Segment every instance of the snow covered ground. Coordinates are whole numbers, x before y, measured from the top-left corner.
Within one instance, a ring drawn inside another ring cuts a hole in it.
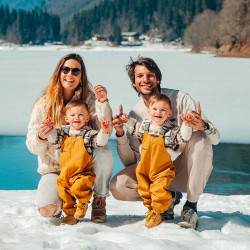
[[[30,250],[45,249],[106,249],[110,250],[115,249],[134,249],[138,250],[143,249],[151,249],[155,250],[160,249],[211,249],[242,250],[250,249],[250,195],[220,196],[209,194],[203,194],[200,199],[198,206],[199,210],[199,225],[196,231],[189,229],[183,229],[176,225],[176,221],[179,219],[182,206],[185,200],[185,196],[175,210],[176,215],[175,220],[168,223],[164,222],[152,229],[147,229],[144,225],[144,215],[146,210],[141,202],[131,202],[117,201],[111,195],[107,200],[107,216],[108,222],[103,224],[94,223],[90,221],[91,206],[88,210],[86,217],[76,225],[72,226],[58,226],[61,219],[47,219],[40,216],[37,211],[35,204],[36,194],[36,190],[28,191],[24,190],[14,191],[1,191],[0,193],[0,249]]]
[[[12,50],[23,51],[67,51],[71,50],[78,51],[86,50],[97,51],[153,51],[151,50],[158,51],[191,51],[191,48],[180,45],[173,44],[169,43],[148,43],[144,44],[141,46],[121,46],[117,47],[113,46],[91,46],[83,45],[79,46],[61,45],[48,45],[44,46],[38,45],[20,45],[8,43],[4,43],[6,44],[0,44],[0,51]]]

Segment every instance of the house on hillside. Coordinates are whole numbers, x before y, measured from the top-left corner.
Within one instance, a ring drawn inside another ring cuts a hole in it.
[[[85,43],[84,44],[88,46],[103,46],[110,45],[110,37],[108,35],[100,34],[94,34],[90,40],[85,41]]]
[[[142,42],[140,40],[140,35],[136,32],[122,32],[122,38],[121,45],[124,46],[141,46],[142,44]]]

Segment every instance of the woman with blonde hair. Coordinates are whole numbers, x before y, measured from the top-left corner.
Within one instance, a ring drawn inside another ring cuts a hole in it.
[[[38,171],[42,176],[38,186],[37,197],[37,204],[41,215],[47,217],[60,215],[62,202],[58,195],[56,180],[59,174],[60,169],[57,155],[60,153],[60,148],[50,144],[47,140],[48,135],[53,128],[41,123],[47,117],[51,118],[55,126],[59,126],[64,124],[64,120],[63,111],[66,104],[73,99],[82,100],[87,103],[90,113],[90,118],[89,125],[96,130],[100,130],[100,120],[110,120],[109,134],[112,134],[112,112],[107,97],[107,91],[103,86],[99,85],[94,86],[92,92],[91,86],[88,80],[85,65],[80,55],[72,53],[64,56],[60,59],[49,82],[42,95],[38,98],[34,104],[28,129],[26,144],[29,150],[38,156]],[[111,177],[113,166],[112,150],[106,145],[105,147],[94,149],[93,156],[93,171],[96,175],[94,186],[94,197],[92,203],[92,207],[91,220],[98,222],[106,222],[106,197],[109,191],[109,181]]]

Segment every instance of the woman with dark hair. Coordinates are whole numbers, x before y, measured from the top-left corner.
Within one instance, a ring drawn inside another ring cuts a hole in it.
[[[110,120],[109,134],[112,134],[112,112],[107,99],[107,91],[103,86],[99,85],[94,86],[92,92],[91,86],[88,80],[85,65],[80,55],[72,53],[62,57],[58,63],[49,82],[42,95],[38,98],[34,104],[28,129],[26,144],[30,151],[38,156],[38,160],[39,164],[38,171],[42,176],[38,186],[37,199],[37,204],[41,215],[47,217],[59,215],[61,211],[61,201],[58,195],[56,181],[60,170],[59,163],[56,156],[61,150],[48,143],[47,138],[51,128],[42,124],[42,122],[46,117],[50,117],[53,121],[55,126],[59,126],[64,124],[63,110],[66,104],[73,99],[82,100],[87,103],[90,113],[91,118],[89,122],[91,127],[96,130],[100,130],[100,120]],[[105,147],[94,149],[93,156],[94,159],[92,171],[97,175],[94,183],[94,196],[92,206],[91,220],[98,222],[106,222],[106,197],[109,191],[109,181],[111,177],[113,166],[112,150],[106,145]]]

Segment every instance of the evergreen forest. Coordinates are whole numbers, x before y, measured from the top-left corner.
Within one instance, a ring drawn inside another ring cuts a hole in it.
[[[0,6],[0,39],[10,42],[18,44],[25,44],[29,43],[36,44],[42,44],[47,41],[58,41],[61,39],[60,30],[60,19],[57,15],[49,14],[46,10],[40,9],[36,9],[29,11],[25,11],[21,9],[17,10],[14,9],[10,10],[8,6]]]
[[[63,33],[63,39],[65,43],[75,44],[88,39],[94,34],[101,34],[110,35],[119,45],[120,39],[120,32],[134,31],[140,34],[147,34],[151,37],[158,37],[165,41],[175,40],[183,37],[184,32],[186,28],[192,21],[196,15],[208,9],[218,13],[221,9],[223,0],[104,0],[97,6],[89,10],[74,14],[72,21],[68,24]]]
[[[250,0],[143,0],[103,0],[92,6],[82,11],[76,11],[72,19],[68,22],[62,21],[55,11],[53,13],[43,5],[32,10],[14,9],[9,9],[8,5],[0,5],[0,40],[18,44],[43,44],[48,41],[61,41],[65,44],[77,45],[89,39],[95,34],[107,37],[115,43],[120,44],[122,32],[136,32],[140,34],[144,34],[151,38],[159,38],[163,41],[173,41],[177,40],[192,46],[194,51],[198,52],[208,47],[230,51],[235,48],[238,52],[242,48],[250,54]],[[74,1],[69,1],[66,6],[71,9],[76,6]],[[89,3],[96,3],[98,0],[89,0]]]

